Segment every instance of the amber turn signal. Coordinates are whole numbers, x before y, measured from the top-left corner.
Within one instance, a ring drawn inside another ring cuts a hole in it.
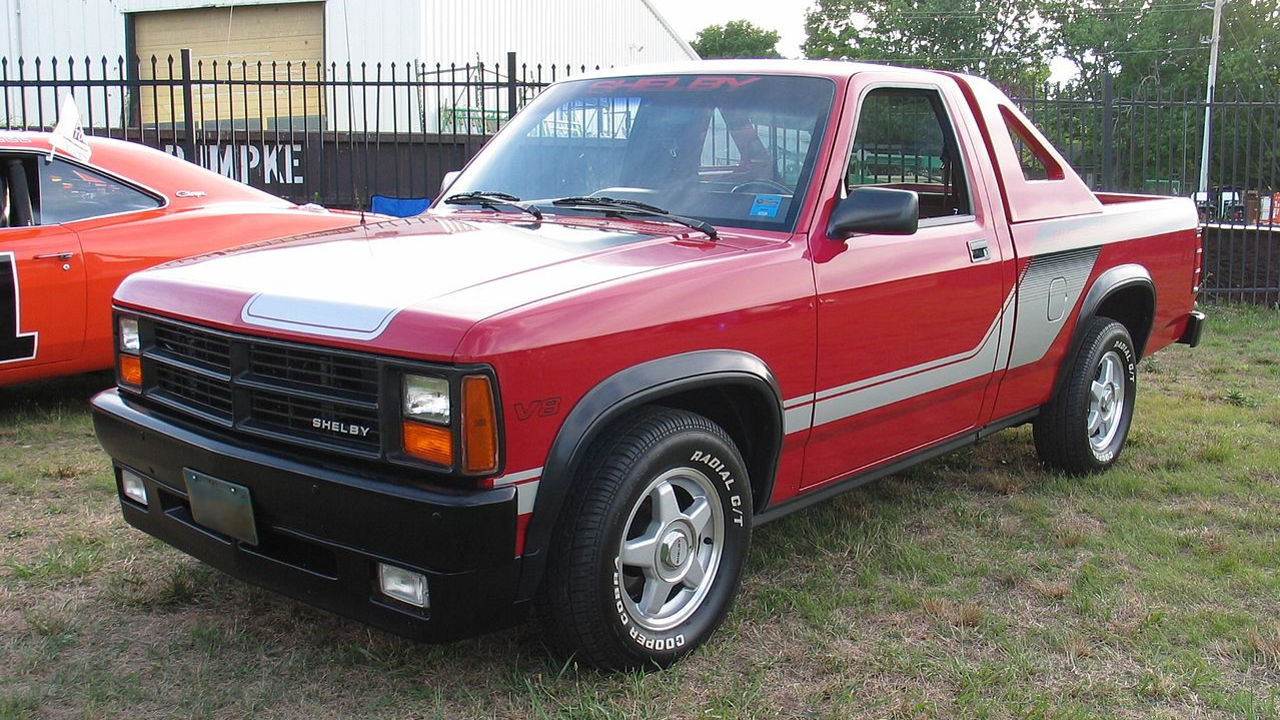
[[[482,375],[470,375],[462,378],[463,407],[462,412],[463,458],[463,468],[465,472],[475,474],[496,471],[498,466],[498,432],[493,392],[489,377]]]
[[[403,446],[405,453],[419,459],[444,466],[452,466],[453,462],[452,436],[450,428],[426,424],[413,421],[403,421],[402,426]]]
[[[142,367],[140,358],[138,356],[122,354],[119,357],[119,379],[122,384],[137,388],[142,386]]]

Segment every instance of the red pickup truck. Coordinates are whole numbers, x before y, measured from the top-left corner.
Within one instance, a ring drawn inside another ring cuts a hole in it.
[[[1187,199],[1093,193],[1007,98],[983,79],[844,62],[702,62],[593,76],[553,84],[507,125],[452,183],[426,216],[279,240],[174,263],[129,277],[115,295],[118,387],[94,398],[96,430],[114,465],[127,522],[239,578],[407,636],[440,641],[506,626],[535,608],[551,641],[584,662],[607,668],[667,665],[704,641],[722,621],[737,591],[753,527],[1011,426],[1033,422],[1036,448],[1048,466],[1069,473],[1101,472],[1116,461],[1130,427],[1139,359],[1173,342],[1197,343],[1204,316],[1195,310],[1200,254],[1195,206]]]

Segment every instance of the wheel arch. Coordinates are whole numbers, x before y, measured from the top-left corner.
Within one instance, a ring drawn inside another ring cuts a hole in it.
[[[1072,333],[1070,344],[1056,375],[1053,392],[1054,397],[1059,392],[1080,350],[1085,330],[1095,317],[1110,317],[1125,326],[1131,337],[1138,359],[1142,358],[1153,326],[1156,303],[1156,289],[1150,274],[1144,266],[1136,264],[1124,264],[1108,269],[1099,275],[1084,296]]]
[[[746,352],[731,350],[707,350],[690,352],[649,361],[612,374],[584,394],[567,415],[550,448],[526,536],[524,562],[519,591],[521,598],[530,597],[536,592],[546,565],[546,552],[575,475],[592,442],[613,423],[639,407],[657,403],[702,414],[721,426],[736,443],[747,467],[754,507],[758,513],[772,492],[782,441],[783,417],[781,394],[775,376],[761,359]]]

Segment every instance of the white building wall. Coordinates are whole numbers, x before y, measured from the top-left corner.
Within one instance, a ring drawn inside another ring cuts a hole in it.
[[[425,66],[429,80],[437,66],[485,63],[487,80],[506,75],[506,52],[514,51],[531,79],[550,80],[591,68],[696,59],[696,53],[668,27],[647,0],[325,0],[325,56],[328,76],[347,80],[347,62],[352,62],[352,79],[367,79],[391,80],[391,64],[396,65],[395,78],[403,81],[407,65],[420,80]],[[93,78],[102,77],[101,57],[110,58],[106,78],[120,80],[121,72],[116,60],[125,55],[125,13],[305,1],[295,0],[0,0],[0,62],[8,61],[8,77],[16,78],[16,58],[26,58],[24,76],[34,78],[33,58],[42,58],[42,76],[49,77],[48,58],[59,57],[59,77],[65,77],[65,58],[76,57],[75,77],[84,78],[84,57],[92,58]],[[330,128],[342,130],[376,119],[378,128],[408,131],[437,130],[438,106],[435,88],[397,92],[394,115],[389,87],[349,104],[343,95],[329,98]],[[13,90],[0,99],[0,115],[19,125],[26,110],[27,125],[51,125],[56,118],[56,99],[52,90]],[[82,114],[100,128],[108,120],[118,123],[121,113],[120,90],[76,91]],[[487,110],[505,103],[505,92],[493,90],[480,97],[446,99],[442,102],[455,107],[484,105]]]

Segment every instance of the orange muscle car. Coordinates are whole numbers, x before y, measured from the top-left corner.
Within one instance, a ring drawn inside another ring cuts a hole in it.
[[[51,150],[50,133],[0,132],[0,385],[112,367],[111,296],[121,281],[132,272],[173,259],[277,237],[359,224],[359,214],[294,204],[143,145],[104,138],[85,137],[89,152],[86,163]]]

